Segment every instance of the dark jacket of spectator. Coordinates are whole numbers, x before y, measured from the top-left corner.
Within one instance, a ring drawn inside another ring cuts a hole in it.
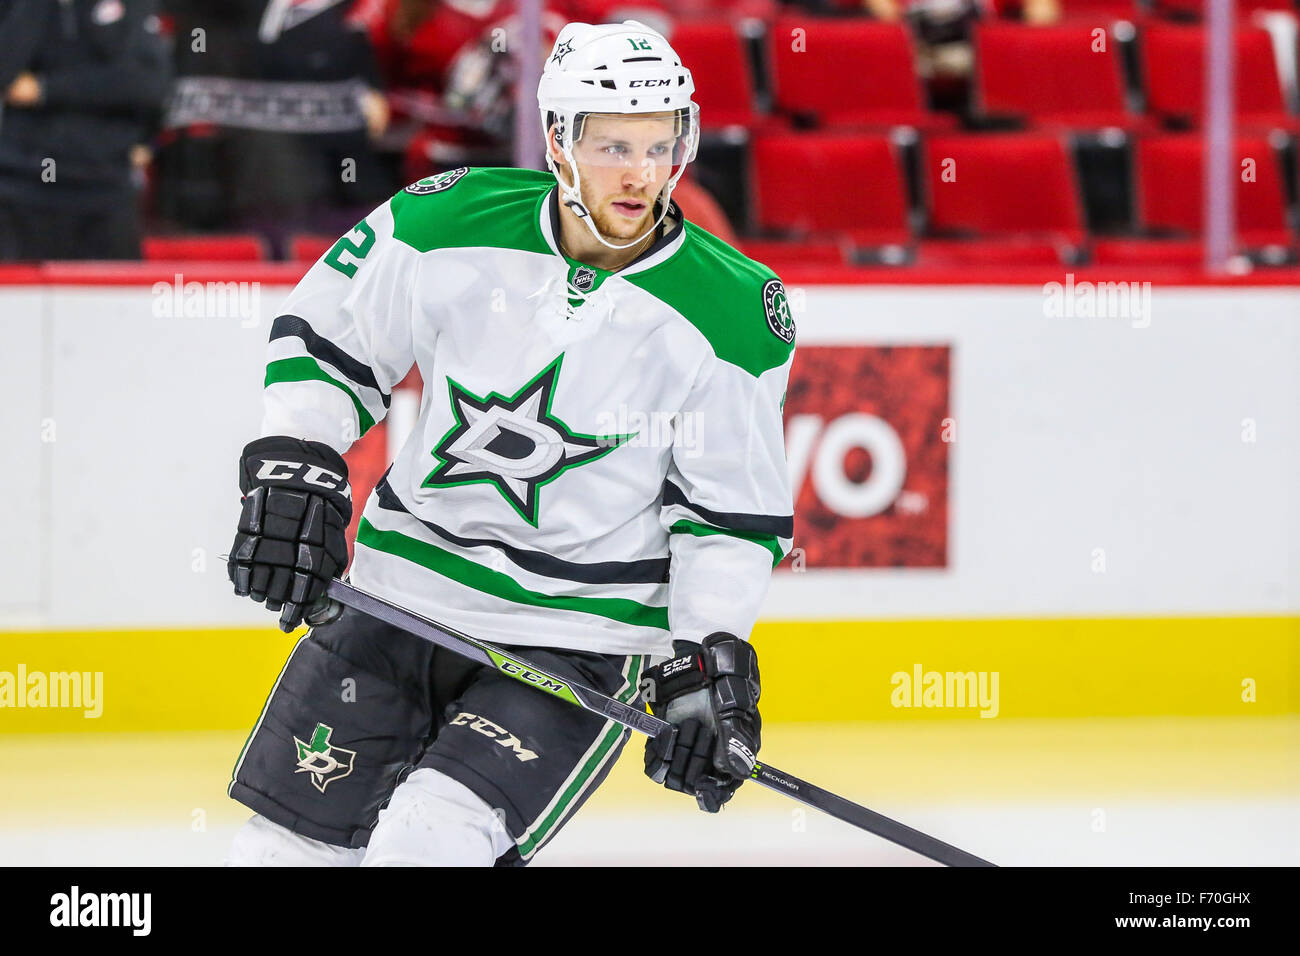
[[[169,83],[169,62],[159,31],[156,0],[0,0],[0,169],[0,199],[29,205],[102,209],[135,200],[129,155],[133,146],[146,142],[155,126]],[[4,95],[22,74],[32,74],[39,85],[39,99],[30,105],[5,104]],[[49,181],[49,160],[54,160],[53,181]]]
[[[293,231],[339,233],[398,187],[374,150],[362,99],[380,98],[381,80],[365,27],[353,17],[356,0],[321,0],[309,4],[284,0],[164,0],[174,28],[176,85],[168,107],[163,145],[158,154],[157,211],[167,223],[186,230],[258,230],[278,246]],[[356,168],[345,178],[344,162]]]

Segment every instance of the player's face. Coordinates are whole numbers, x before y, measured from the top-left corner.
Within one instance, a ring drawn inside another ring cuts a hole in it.
[[[572,150],[579,169],[583,202],[591,213],[595,224],[605,237],[617,240],[631,240],[647,232],[654,222],[654,203],[673,171],[677,123],[673,113],[630,116],[591,115],[586,118],[581,137]]]

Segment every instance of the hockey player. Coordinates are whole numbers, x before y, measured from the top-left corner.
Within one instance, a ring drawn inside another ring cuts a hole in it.
[[[715,813],[749,774],[760,742],[756,656],[747,641],[774,566],[790,548],[793,518],[780,419],[795,332],[781,282],[771,271],[685,221],[670,195],[697,148],[699,126],[692,79],[663,36],[634,21],[616,25],[568,24],[546,62],[538,97],[551,173],[512,169],[458,169],[418,181],[374,211],[315,264],[286,301],[271,330],[261,436],[245,448],[239,471],[243,508],[228,568],[236,592],[266,604],[291,631],[346,563],[345,531],[353,508],[342,452],[386,413],[392,390],[416,363],[425,384],[418,423],[363,508],[349,579],[358,586],[485,640],[513,647],[540,666],[628,702],[641,698],[676,728],[646,744],[646,773]],[[506,865],[529,862],[603,781],[629,735],[624,728],[348,609],[295,645],[237,762],[229,793],[256,812],[233,842],[231,864]]]

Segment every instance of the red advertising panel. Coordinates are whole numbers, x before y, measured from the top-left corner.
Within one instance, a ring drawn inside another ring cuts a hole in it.
[[[950,410],[950,348],[946,346],[800,346],[796,353],[784,406],[787,453],[794,478],[795,511],[794,554],[780,567],[795,568],[946,567],[947,553],[949,443],[956,437]]]

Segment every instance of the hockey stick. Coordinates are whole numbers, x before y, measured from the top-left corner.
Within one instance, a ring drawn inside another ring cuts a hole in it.
[[[327,623],[342,611],[337,605],[345,605],[483,665],[488,666],[530,686],[652,737],[673,726],[668,722],[571,680],[561,680],[531,665],[526,660],[388,602],[337,579],[329,584],[328,596],[308,612],[305,620],[312,625]],[[750,777],[762,785],[947,866],[996,866],[992,863],[765,764],[755,763]]]

